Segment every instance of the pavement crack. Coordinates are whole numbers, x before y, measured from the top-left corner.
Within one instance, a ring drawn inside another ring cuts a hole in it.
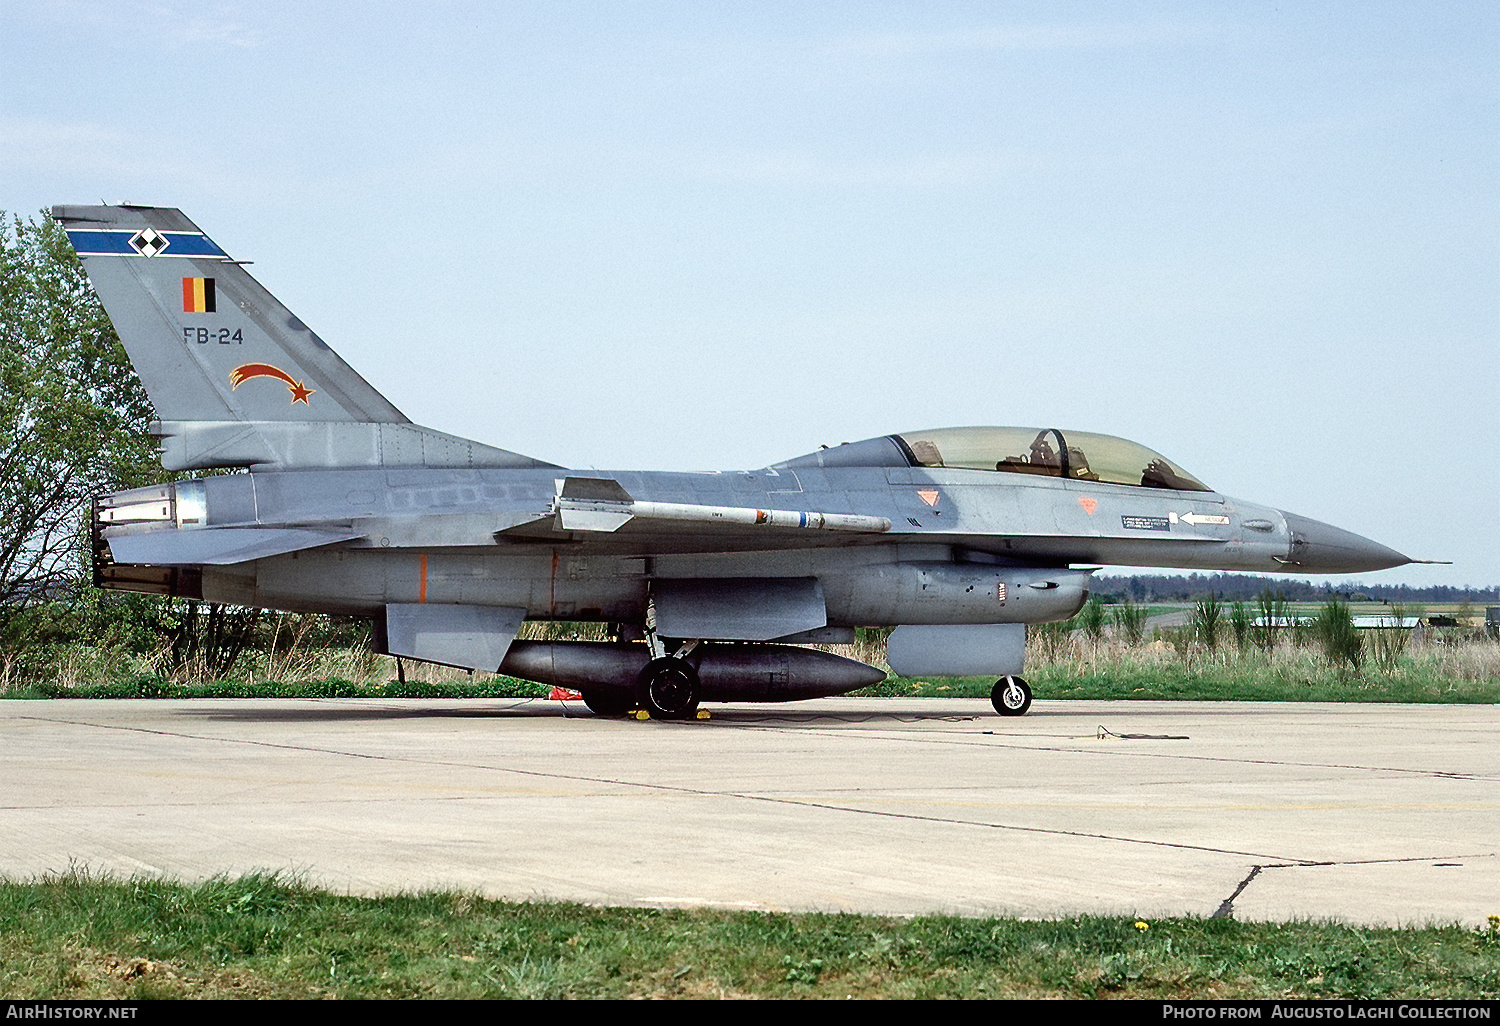
[[[1256,876],[1258,876],[1264,867],[1260,865],[1254,865],[1250,872],[1239,884],[1232,893],[1224,900],[1210,917],[1212,919],[1221,919],[1232,918],[1233,912],[1233,903]]]
[[[857,808],[829,803],[728,792],[699,791],[694,793],[850,813],[857,815],[1036,834],[1118,842],[1130,844],[1231,855],[1246,855],[1252,857],[1262,857],[1258,854],[1217,847],[1056,828],[1019,826],[1013,824]]]
[[[1094,733],[1073,735],[1009,733],[1002,735],[987,731],[977,736],[971,733],[948,732],[948,737],[917,736],[869,728],[842,729],[812,727],[800,729],[833,737],[869,737],[912,744],[981,746],[1025,751],[1075,755],[1154,759],[1219,764],[1283,767],[1293,769],[1325,769],[1398,774],[1408,776],[1465,781],[1487,782],[1498,778],[1493,774],[1488,774],[1378,765],[1197,755],[1175,752],[1144,751],[1138,748],[1089,748],[1069,747],[1053,744],[1027,744],[996,740],[1001,737],[1012,738],[1070,738],[1074,740],[1097,740]],[[735,723],[719,721],[712,724],[720,729],[789,731],[793,728],[761,723]],[[1173,740],[1186,739],[1182,736],[1172,735]]]
[[[1496,852],[1434,855],[1378,859],[1320,861],[1300,861],[1260,864],[1253,865],[1249,873],[1211,915],[1210,919],[1224,919],[1233,918],[1233,903],[1263,870],[1286,869],[1310,869],[1336,867],[1412,863],[1418,862],[1445,865],[1459,865],[1443,861],[1451,859],[1495,858]]]
[[[826,802],[635,780],[488,765],[465,762],[370,753],[244,738],[228,738],[136,726],[111,725],[37,717],[52,722],[68,722],[87,727],[265,748],[317,753],[348,758],[450,767],[506,773],[535,778],[625,787],[697,797],[714,797],[839,812],[858,816],[940,824],[960,827],[990,829],[1042,835],[1073,837],[1130,844],[1297,863],[1295,859],[1281,859],[1265,853],[1058,828],[1035,827],[995,822],[863,808]]]
[[[314,753],[354,759],[438,766],[511,774],[531,778],[613,786],[695,797],[713,797],[822,810],[869,817],[1105,841],[1136,845],[1263,859],[1220,908],[1228,907],[1261,868],[1305,868],[1323,865],[1350,864],[1301,859],[1213,846],[1058,828],[1026,826],[998,822],[866,808],[823,801],[695,787],[667,783],[491,765],[480,763],[355,751],[321,746],[196,734],[185,731],[90,722],[51,717],[22,717],[97,729],[125,731],[210,742]],[[1186,757],[1197,761],[1238,762],[1278,765],[1327,767],[1331,764],[1296,763],[1273,760],[1251,760]],[[1435,772],[1379,768],[1384,770],[1426,776],[1447,776]],[[1373,862],[1429,861],[1425,858],[1367,860]],[[1047,747],[1040,749],[1074,753],[1078,750]],[[1377,769],[1373,767],[1337,766],[1348,769]],[[1037,750],[1038,746],[1002,746]],[[957,743],[927,740],[921,743]],[[1157,758],[1183,758],[1160,754]]]

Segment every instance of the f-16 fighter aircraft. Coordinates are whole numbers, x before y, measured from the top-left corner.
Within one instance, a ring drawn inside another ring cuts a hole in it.
[[[54,207],[160,418],[151,427],[169,471],[247,468],[249,473],[210,476],[98,496],[93,521],[96,581],[101,587],[276,609],[370,617],[381,653],[575,688],[598,714],[643,708],[661,719],[691,716],[702,701],[772,702],[834,695],[881,681],[882,670],[802,644],[852,642],[857,626],[890,626],[888,664],[898,675],[994,675],[993,705],[1001,714],[1020,715],[1032,702],[1023,674],[1025,625],[1069,618],[1088,597],[1091,564],[1314,573],[1370,571],[1413,562],[1390,548],[1306,517],[1220,495],[1162,454],[1117,437],[1052,428],[956,427],[910,431],[824,449],[758,470],[710,473],[576,471],[414,425],[177,209],[122,205]],[[608,622],[618,639],[609,643],[517,641],[526,619]]]

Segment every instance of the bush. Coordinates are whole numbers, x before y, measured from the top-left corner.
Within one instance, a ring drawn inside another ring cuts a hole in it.
[[[1262,647],[1269,653],[1275,650],[1282,625],[1287,619],[1287,605],[1284,593],[1279,589],[1274,592],[1268,588],[1262,591],[1258,600],[1258,609],[1262,622],[1260,639]]]
[[[1401,656],[1405,651],[1410,640],[1409,629],[1399,626],[1407,614],[1405,606],[1399,603],[1390,606],[1390,617],[1394,625],[1376,630],[1368,640],[1370,655],[1380,672],[1391,673],[1397,668]]]
[[[1106,616],[1102,602],[1098,597],[1094,597],[1089,600],[1075,617],[1078,627],[1091,642],[1097,643],[1103,639],[1106,622]]]
[[[1208,651],[1213,653],[1217,649],[1223,626],[1223,606],[1215,594],[1211,593],[1207,597],[1199,599],[1195,605],[1192,618],[1194,633]]]
[[[1136,605],[1127,598],[1123,604],[1112,609],[1111,618],[1116,629],[1130,646],[1137,647],[1142,643],[1149,612],[1145,606]]]
[[[1038,644],[1044,657],[1051,659],[1059,656],[1068,646],[1074,629],[1076,625],[1074,620],[1067,620],[1028,625],[1027,629],[1028,639]]]
[[[1312,636],[1320,648],[1326,660],[1335,667],[1347,666],[1357,673],[1363,660],[1364,650],[1363,638],[1354,624],[1348,604],[1335,597],[1323,605],[1311,629]]]
[[[1249,649],[1253,619],[1247,606],[1243,601],[1235,601],[1231,607],[1229,620],[1236,648],[1240,653]]]

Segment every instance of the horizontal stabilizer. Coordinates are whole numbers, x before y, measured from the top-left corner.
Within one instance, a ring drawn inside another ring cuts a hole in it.
[[[237,421],[155,421],[149,431],[160,443],[162,464],[173,471],[225,467],[252,467],[265,470],[371,467],[474,468],[551,468],[548,464],[515,453],[412,424],[392,423]]]
[[[193,530],[163,530],[107,538],[111,555],[116,563],[167,566],[207,564],[212,565],[234,564],[359,538],[360,533],[277,528],[205,528]]]

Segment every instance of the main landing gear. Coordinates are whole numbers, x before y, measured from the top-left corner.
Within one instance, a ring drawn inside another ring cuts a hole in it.
[[[675,655],[652,659],[639,674],[634,690],[595,687],[582,690],[584,704],[594,713],[601,716],[622,716],[636,709],[643,709],[654,719],[684,719],[693,717],[699,706],[699,680],[696,670],[685,658]]]
[[[991,702],[996,711],[1003,716],[1019,716],[1026,713],[1032,702],[1032,692],[1029,686],[1021,677],[1008,675],[997,681],[991,692]]]
[[[639,674],[634,691],[594,688],[584,690],[581,695],[587,707],[598,716],[622,716],[634,709],[643,709],[654,719],[691,719],[699,706],[699,678],[693,666],[684,659],[674,655],[651,660]]]
[[[655,719],[678,719],[691,718],[699,706],[699,679],[696,670],[680,654],[654,659],[645,666],[638,679],[637,692],[638,704]]]
[[[653,657],[642,670],[637,680],[636,697],[638,706],[646,710],[654,719],[683,719],[692,717],[699,706],[699,679],[696,669],[686,658],[701,644],[696,639],[683,642],[668,656],[665,643],[658,635],[656,627],[656,608],[653,596],[648,595],[645,630],[647,644]]]

